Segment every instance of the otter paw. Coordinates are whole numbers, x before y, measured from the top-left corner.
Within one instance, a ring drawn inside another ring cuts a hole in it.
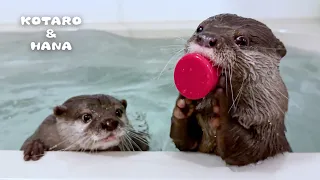
[[[40,140],[33,140],[25,147],[24,152],[24,160],[27,161],[31,160],[36,161],[40,159],[44,154],[47,149],[48,151],[48,149],[44,143]]]
[[[213,128],[217,128],[220,126],[220,122],[223,118],[227,118],[228,116],[228,100],[226,94],[226,77],[222,75],[219,79],[219,81],[216,90],[215,90],[212,104],[214,105],[213,108],[214,115],[212,119],[211,117],[211,124]]]
[[[220,121],[225,120],[228,118],[228,110],[229,112],[228,100],[224,89],[222,88],[217,88],[215,93],[214,95],[215,101],[218,103],[213,107],[214,115],[215,113],[215,118],[213,118],[213,122],[212,122],[215,127],[217,127],[220,125]]]
[[[195,109],[195,105],[194,105],[192,100],[183,98],[178,98],[176,105],[173,112],[173,116],[177,119],[185,119],[191,116]]]

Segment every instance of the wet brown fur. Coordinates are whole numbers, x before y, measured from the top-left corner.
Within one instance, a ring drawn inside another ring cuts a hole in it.
[[[199,53],[209,58],[214,61],[214,65],[220,67],[226,77],[227,81],[224,88],[226,95],[227,107],[220,107],[222,112],[229,112],[220,118],[220,125],[216,128],[212,128],[209,123],[210,119],[215,116],[213,112],[213,108],[218,98],[214,98],[216,91],[214,90],[203,99],[191,102],[192,106],[188,106],[181,111],[192,112],[190,116],[185,119],[178,119],[172,115],[172,122],[170,136],[178,149],[182,151],[198,151],[208,153],[214,153],[222,157],[227,164],[240,166],[258,162],[267,158],[286,152],[291,152],[291,148],[287,140],[285,133],[285,114],[288,109],[288,91],[280,75],[279,68],[279,62],[286,54],[286,49],[282,42],[276,38],[270,29],[264,24],[253,19],[241,17],[233,14],[221,14],[209,18],[200,24],[204,29],[199,33],[195,32],[186,45],[186,53],[193,52]],[[217,43],[214,48],[204,48],[197,45],[196,38],[199,35],[206,37],[217,37]],[[245,37],[249,43],[245,46],[239,46],[235,44],[234,39],[240,35]],[[177,100],[181,98],[180,94]]]
[[[149,150],[147,139],[148,135],[137,132],[135,136],[128,134],[128,136],[131,140],[132,146],[124,148],[119,147],[123,146],[123,142],[116,146],[105,149],[91,149],[94,147],[84,145],[84,143],[88,143],[88,141],[79,143],[78,145],[71,146],[75,141],[75,139],[81,139],[78,137],[87,136],[82,134],[77,136],[73,136],[77,133],[70,127],[75,126],[75,129],[79,129],[73,124],[77,122],[81,123],[81,116],[86,113],[91,113],[93,117],[90,123],[84,131],[84,132],[90,134],[91,133],[106,131],[101,125],[107,119],[112,119],[117,120],[122,128],[131,126],[126,115],[127,101],[125,100],[119,100],[109,95],[97,94],[92,95],[83,95],[71,97],[61,105],[55,107],[52,114],[47,117],[30,137],[26,139],[21,148],[24,152],[24,160],[38,160],[44,155],[45,151],[58,151],[62,150],[77,151],[88,151],[92,152],[99,151],[118,151],[122,150],[131,151],[145,151]],[[123,113],[120,119],[115,114],[116,109],[121,109]],[[59,126],[59,123],[65,127]],[[136,138],[138,134],[139,139]]]

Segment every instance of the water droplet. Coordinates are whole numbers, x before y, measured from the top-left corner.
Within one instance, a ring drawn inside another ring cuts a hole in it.
[[[185,89],[181,92],[186,93],[188,91]]]
[[[192,70],[192,68],[190,68],[189,71],[190,73]]]
[[[183,72],[186,70],[183,68],[182,71]]]

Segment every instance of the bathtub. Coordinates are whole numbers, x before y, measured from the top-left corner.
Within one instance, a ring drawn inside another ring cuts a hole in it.
[[[49,152],[39,162],[24,162],[22,158],[22,152],[11,150],[2,150],[0,153],[0,178],[27,178],[31,179],[38,178],[101,178],[115,179],[122,178],[159,178],[170,179],[168,178],[180,179],[191,178],[189,179],[203,178],[207,179],[216,178],[222,179],[229,178],[244,178],[255,177],[261,179],[282,178],[294,178],[294,174],[298,172],[302,177],[313,176],[320,173],[316,168],[320,163],[320,154],[304,153],[296,153],[280,155],[276,158],[269,159],[256,165],[251,165],[240,168],[226,166],[220,158],[203,154],[175,152],[148,152],[142,153],[134,152],[116,153],[118,152],[96,154],[96,155],[82,153],[68,152]],[[162,38],[186,36],[191,34],[199,21],[189,22],[155,23],[138,23],[86,24],[80,28],[87,29],[93,29],[111,32],[125,37],[144,38]],[[320,27],[316,20],[310,19],[304,20],[261,20],[268,24],[279,38],[288,46],[302,49],[311,53],[319,53],[319,48],[315,45],[320,39],[319,33]],[[22,31],[22,29],[10,27],[10,32],[15,31]],[[27,31],[37,31],[37,29],[30,29]]]
[[[204,154],[162,151],[146,152],[142,153],[136,152],[113,152],[94,154],[70,152],[49,152],[40,160],[36,162],[23,162],[22,151],[12,150],[11,146],[5,150],[0,150],[0,178],[52,179],[71,178],[83,178],[88,179],[95,178],[118,179],[144,178],[169,179],[210,179],[214,178],[223,179],[235,178],[284,179],[295,178],[297,173],[302,177],[310,177],[319,175],[318,167],[320,163],[320,154],[314,153],[317,149],[310,151],[298,148],[297,152],[307,151],[311,153],[295,153],[280,155],[257,164],[239,168],[226,166],[220,158]],[[157,12],[157,17],[138,16],[122,15],[118,11],[122,10],[122,13],[130,10],[129,6],[121,6],[120,2],[130,4],[127,0],[111,0],[104,3],[96,1],[100,6],[95,12],[90,14],[86,7],[93,7],[88,4],[82,8],[78,8],[70,14],[74,14],[78,12],[86,12],[89,20],[78,28],[65,28],[57,29],[63,31],[96,30],[113,33],[123,37],[153,39],[187,37],[193,32],[198,23],[208,15],[203,12],[188,19],[181,13],[173,18],[175,10],[171,8],[169,14],[158,15],[165,10],[164,2],[157,4],[162,7]],[[262,4],[255,11],[253,15],[240,9],[247,7],[232,1],[224,2],[220,1],[220,7],[214,7],[213,11],[217,13],[226,12],[232,12],[254,17],[266,23],[285,44],[293,48],[316,54],[320,53],[318,42],[320,41],[320,27],[317,1],[310,1],[308,6],[309,10],[305,10],[308,3],[293,2],[294,8],[285,9],[290,2],[286,1],[269,1],[265,8],[272,8],[272,4],[278,4],[272,15],[265,13]],[[16,15],[24,11],[15,10],[11,12],[7,11],[8,16],[2,16],[0,27],[0,32],[30,32],[43,31],[49,27],[22,27],[12,22],[16,21]],[[36,12],[40,14],[47,12],[52,15],[57,15],[50,9],[60,9],[56,4],[41,10],[32,9],[30,3],[24,3],[24,8],[29,8],[29,12]],[[145,1],[140,0],[139,3],[151,7],[152,5]],[[3,10],[12,8],[16,5],[12,2]],[[246,3],[251,3],[258,7],[258,2],[247,0]],[[66,7],[58,13],[62,14],[68,10]],[[294,13],[300,9],[300,15]],[[111,17],[105,15],[107,10]],[[106,19],[109,22],[100,22]],[[129,14],[134,14],[133,9]],[[99,14],[104,14],[102,19]],[[48,112],[47,109],[43,115]],[[234,6],[230,7],[233,2]]]

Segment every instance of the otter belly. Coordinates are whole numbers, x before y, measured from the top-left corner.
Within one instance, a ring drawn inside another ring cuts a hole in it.
[[[204,153],[215,153],[216,145],[216,129],[214,128],[212,128],[212,126],[210,123],[210,118],[199,113],[196,117],[197,117],[198,124],[199,124],[202,130],[202,137],[199,146],[198,151]]]

